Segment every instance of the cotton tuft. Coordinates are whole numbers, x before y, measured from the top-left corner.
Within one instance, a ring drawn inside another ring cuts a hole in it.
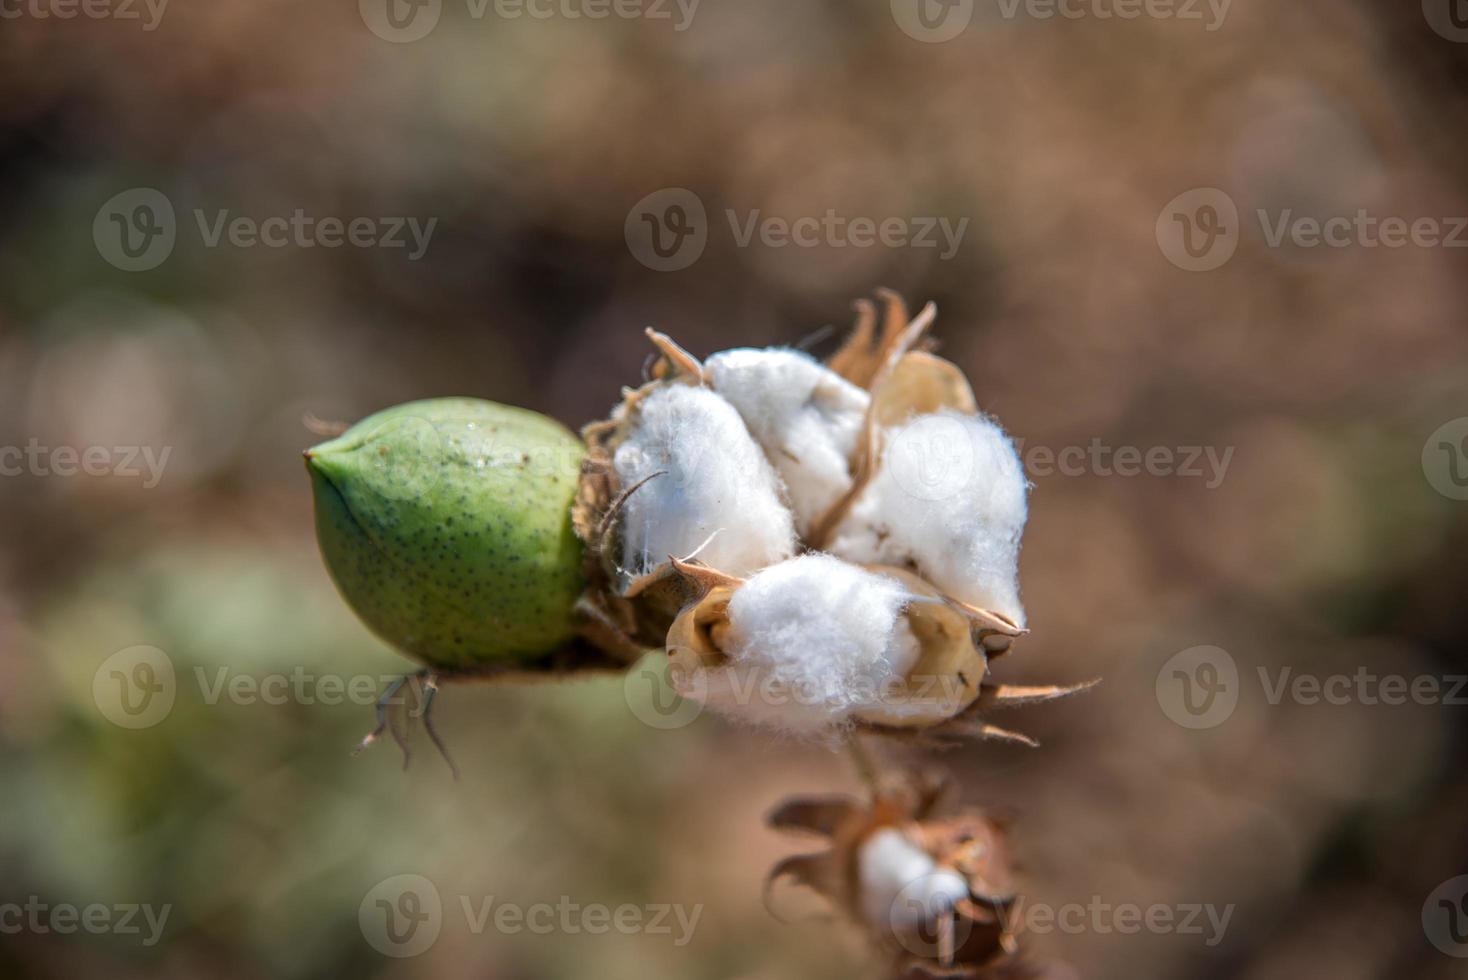
[[[761,349],[741,348],[716,353],[704,363],[710,385],[737,409],[751,433],[785,482],[798,529],[803,534],[852,487],[851,461],[870,400],[868,393],[802,352],[788,349]]]
[[[901,611],[913,598],[899,581],[823,555],[808,555],[775,565],[755,575],[735,591],[728,605],[729,631],[722,647],[731,663],[707,672],[707,704],[756,724],[798,735],[818,735],[846,722],[851,712],[872,705],[916,664],[920,647]]]
[[[615,452],[613,467],[624,488],[662,471],[628,496],[622,512],[623,570],[632,576],[646,574],[673,557],[684,558],[697,551],[700,560],[732,575],[745,576],[793,554],[797,543],[791,515],[782,502],[780,480],[750,435],[738,413],[729,403],[707,388],[676,384],[655,389],[639,406],[633,430]]]
[[[914,928],[930,922],[970,895],[968,882],[954,870],[940,867],[930,855],[911,841],[896,828],[886,827],[871,834],[858,850],[857,861],[863,910],[869,922],[881,930]]]
[[[916,417],[883,433],[882,461],[872,481],[860,495],[828,544],[831,552],[852,562],[911,566],[944,593],[969,604],[1001,614],[1023,627],[1025,614],[1019,597],[1018,564],[1021,537],[1027,514],[1027,483],[1014,443],[992,419],[945,411]]]

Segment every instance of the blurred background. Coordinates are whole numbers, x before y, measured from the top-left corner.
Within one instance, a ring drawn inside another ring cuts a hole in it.
[[[820,921],[781,925],[759,900],[765,867],[802,846],[765,830],[762,816],[787,793],[857,791],[846,756],[700,719],[675,732],[644,725],[617,679],[520,689],[448,687],[436,716],[465,773],[456,785],[420,736],[408,771],[391,743],[352,759],[379,687],[412,666],[375,641],[337,598],[316,551],[300,450],[316,441],[302,417],[349,421],[408,398],[461,394],[526,405],[575,426],[602,416],[643,369],[651,324],[695,352],[775,342],[831,350],[856,298],[884,285],[940,307],[936,337],[1022,446],[1034,487],[1021,574],[1032,631],[997,668],[1002,681],[1105,681],[1087,696],[999,719],[1040,738],[1042,749],[980,743],[941,755],[968,803],[1006,814],[1030,903],[1233,907],[1226,931],[1038,929],[1023,944],[1085,978],[1463,977],[1468,946],[1430,926],[1438,898],[1461,902],[1468,865],[1468,696],[1450,678],[1468,673],[1468,452],[1467,211],[1468,27],[1452,4],[1245,0],[1139,8],[1106,0],[973,2],[561,0],[523,8],[510,2],[15,0],[0,5],[0,428],[0,765],[0,975],[19,977],[879,978],[882,965],[849,930]],[[692,936],[474,928],[485,901],[522,907],[565,900],[609,907],[702,906]],[[406,873],[431,880],[444,905],[438,939],[409,959],[382,955],[358,916],[381,882]],[[162,654],[175,673],[171,708],[143,721],[104,705],[112,656],[131,669]],[[1197,647],[1237,670],[1227,712],[1180,715],[1168,664]],[[1360,675],[1446,679],[1438,696],[1384,704]],[[1298,676],[1353,679],[1336,704],[1274,689]],[[330,696],[324,679],[368,678],[369,697]],[[284,697],[247,696],[273,677],[291,683]],[[94,929],[53,914],[97,906]],[[1151,463],[1117,467],[1127,446]]]

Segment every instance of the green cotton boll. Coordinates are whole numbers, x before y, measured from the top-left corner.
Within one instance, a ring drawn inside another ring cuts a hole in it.
[[[574,606],[583,589],[582,546],[572,527],[571,511],[585,450],[579,439],[556,421],[530,411],[465,397],[410,402],[372,415],[338,437],[306,451],[313,486],[318,541],[328,569],[346,601],[375,633],[423,664],[450,671],[491,664],[522,663],[555,650],[575,634]]]

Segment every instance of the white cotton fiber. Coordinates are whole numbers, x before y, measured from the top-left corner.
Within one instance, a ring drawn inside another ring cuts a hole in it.
[[[646,573],[674,557],[685,558],[704,545],[697,557],[709,565],[732,575],[745,576],[793,554],[796,543],[791,516],[782,503],[779,479],[732,406],[708,389],[672,383],[653,391],[639,406],[632,431],[615,452],[614,467],[622,487],[630,487],[653,474],[663,471],[631,494],[622,508],[623,570],[633,576]]]
[[[718,352],[705,362],[705,373],[711,386],[738,410],[749,430],[782,477],[802,535],[852,486],[851,460],[869,403],[869,394],[802,352],[788,349],[741,349]]]
[[[931,856],[895,828],[885,827],[871,834],[859,848],[857,858],[862,908],[869,922],[879,928],[910,929],[930,922],[970,894],[967,881],[954,870],[940,867]]]
[[[884,432],[882,457],[878,470],[828,544],[830,552],[853,562],[914,566],[918,573],[949,596],[1003,615],[1023,627],[1025,615],[1019,598],[1018,563],[1021,536],[1027,515],[1027,484],[1018,454],[1009,438],[992,419],[946,411],[918,417]]]
[[[708,672],[706,702],[739,719],[794,734],[814,735],[843,724],[852,711],[881,702],[917,661],[920,648],[901,611],[912,598],[900,582],[824,555],[808,555],[772,566],[753,576],[735,591],[727,609],[729,628],[722,647],[730,663]]]

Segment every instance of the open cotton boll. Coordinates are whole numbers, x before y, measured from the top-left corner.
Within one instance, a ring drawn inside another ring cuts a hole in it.
[[[732,406],[707,388],[673,384],[653,390],[640,404],[634,427],[615,453],[613,465],[622,487],[630,487],[661,471],[629,496],[622,510],[623,570],[632,575],[644,574],[667,562],[669,555],[684,558],[703,546],[698,556],[709,565],[735,576],[745,576],[793,554],[796,542],[791,515],[782,502],[779,479]]]
[[[858,850],[857,861],[862,909],[869,922],[880,930],[914,928],[930,922],[970,895],[968,883],[962,875],[952,869],[940,867],[932,857],[895,828],[887,826],[872,833]]]
[[[920,647],[901,611],[913,598],[899,581],[823,555],[807,555],[764,569],[735,590],[727,608],[728,630],[722,645],[730,663],[709,672],[707,703],[741,719],[794,734],[812,735],[843,723],[851,712],[875,703],[894,680],[904,677],[917,661]]]
[[[948,595],[975,606],[997,612],[1024,626],[1024,612],[1019,598],[1018,567],[1020,541],[1027,514],[1027,484],[1015,446],[999,426],[989,418],[945,411],[921,416],[884,432],[882,458],[871,483],[864,489],[829,543],[829,551],[849,561],[912,566],[927,580]]]
[[[712,387],[738,410],[747,426],[785,482],[798,527],[802,534],[850,489],[852,482],[850,463],[869,403],[869,394],[804,353],[788,349],[758,349],[742,348],[716,353],[705,361],[705,374]]]

